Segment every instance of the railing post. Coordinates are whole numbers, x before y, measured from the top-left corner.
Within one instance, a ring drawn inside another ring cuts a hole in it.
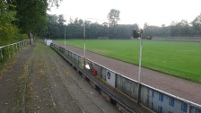
[[[17,50],[17,42],[16,44],[15,48],[16,46],[16,52]]]
[[[8,45],[8,53],[10,59],[10,54],[9,47]]]
[[[20,51],[22,49],[22,45],[20,41],[19,44],[20,42]]]
[[[14,45],[14,43],[12,49],[13,47],[12,51],[13,50],[12,54],[13,56],[15,51],[14,48],[15,48]]]
[[[1,48],[1,56],[3,60],[3,54],[2,49],[4,48]]]

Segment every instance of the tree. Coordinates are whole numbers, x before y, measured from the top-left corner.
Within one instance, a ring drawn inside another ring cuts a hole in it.
[[[190,29],[188,21],[184,20],[180,20],[182,21],[178,23],[178,24],[180,28],[179,27],[180,31],[180,34],[178,35],[183,36],[189,36],[190,34]]]
[[[65,21],[62,15],[57,15],[59,16],[55,15],[48,15],[47,18],[48,24],[46,32],[45,37],[50,38],[63,38],[64,34],[64,29],[65,25],[64,24]]]
[[[15,17],[16,11],[14,10],[15,8],[15,6],[7,4],[6,2],[2,1],[0,1],[0,45],[4,45],[18,41],[22,39],[22,36],[20,35],[19,30],[17,27],[18,26],[13,25],[13,21],[15,21]],[[12,10],[9,9],[12,8]]]
[[[115,9],[111,9],[108,15],[109,25],[110,27],[114,27],[118,22],[120,20],[119,15],[120,15],[120,11]]]
[[[192,21],[193,29],[196,35],[201,35],[201,14],[199,15]]]
[[[47,20],[46,16],[47,16],[46,12],[48,9],[48,7],[55,6],[59,7],[59,3],[63,0],[6,0],[7,3],[16,6],[16,21],[14,22],[20,29],[21,33],[23,33],[30,34],[28,33],[40,34],[44,32],[47,28]]]
[[[28,37],[29,36],[26,35],[31,33],[36,35],[41,34],[43,34],[47,28],[47,15],[46,11],[47,11],[49,7],[54,6],[59,6],[59,3],[63,0],[1,0],[0,3],[0,45],[4,45],[6,44],[15,42]]]
[[[149,26],[148,23],[144,23],[144,25],[143,29],[145,29]]]
[[[58,20],[59,24],[64,25],[64,21],[65,22],[67,21],[65,20],[63,15],[59,15],[58,18]]]
[[[114,39],[115,32],[115,28],[117,24],[120,19],[119,17],[120,13],[120,11],[115,9],[111,9],[108,15],[109,24],[110,30],[110,37],[113,37]]]
[[[16,0],[17,2],[17,13],[16,18],[17,16],[18,21],[16,22],[19,27],[20,28],[22,33],[23,33],[30,34],[28,33],[40,34],[44,32],[46,28],[46,12],[48,5],[47,1],[43,0]]]

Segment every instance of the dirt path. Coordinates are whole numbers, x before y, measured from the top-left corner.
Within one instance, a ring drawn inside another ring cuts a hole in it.
[[[0,113],[16,113],[20,112],[20,111],[22,100],[21,96],[22,92],[22,85],[21,81],[22,79],[21,77],[24,73],[26,67],[27,62],[28,62],[31,55],[32,49],[32,47],[28,46],[24,48],[19,52],[13,56],[8,60],[6,64],[3,65],[3,67],[0,72]],[[20,54],[21,53],[23,54]],[[21,60],[18,60],[19,59]]]
[[[46,46],[41,43],[38,43],[34,46],[30,46],[24,49],[20,52],[21,54],[16,55],[14,60],[6,66],[0,71],[0,92],[0,113],[118,113],[119,111],[112,105],[105,100],[104,100],[102,96],[91,87],[85,80],[81,78],[79,74],[74,71],[62,58],[49,47]]]
[[[151,86],[169,93],[174,95],[191,101],[196,103],[201,104],[201,84],[192,82],[187,80],[186,80],[176,77],[166,74],[151,70],[150,69],[142,68],[141,82]],[[106,57],[87,51],[86,52],[86,57],[96,62],[117,72],[135,80],[137,80],[138,70],[138,66],[129,64],[121,61]],[[64,44],[56,43],[78,54],[83,56],[83,51],[84,50],[69,46],[66,46],[62,45]]]

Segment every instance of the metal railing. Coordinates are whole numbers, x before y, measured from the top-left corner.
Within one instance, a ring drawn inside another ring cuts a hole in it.
[[[29,44],[29,40],[27,39],[28,40],[24,40],[14,43],[2,46],[0,46],[0,63],[2,63],[5,59],[9,58],[13,55],[14,55],[15,52],[22,49],[23,46],[24,48],[24,46]]]

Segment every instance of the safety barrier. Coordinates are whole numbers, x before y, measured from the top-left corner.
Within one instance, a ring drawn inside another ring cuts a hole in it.
[[[201,105],[195,103],[163,91],[142,83],[138,83],[138,82],[129,78],[110,69],[93,61],[77,54],[69,50],[67,50],[62,47],[58,45],[53,43],[52,46],[55,49],[60,52],[69,59],[76,64],[81,68],[85,70],[85,65],[88,64],[93,75],[98,77],[117,90],[124,93],[124,94],[128,96],[132,99],[152,110],[159,113],[201,113]]]
[[[29,43],[29,40],[23,40],[21,41],[7,45],[4,46],[0,46],[0,63],[2,63],[6,58],[10,58],[12,54],[13,55],[17,50],[21,49],[21,48]]]

